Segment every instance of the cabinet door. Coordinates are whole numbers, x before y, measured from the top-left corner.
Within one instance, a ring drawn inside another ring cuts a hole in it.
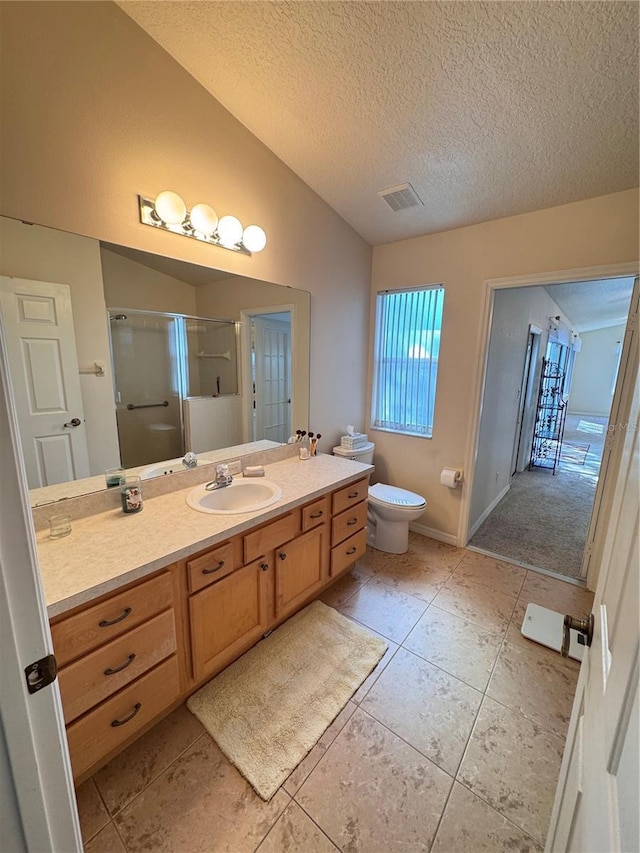
[[[276,619],[296,609],[296,607],[317,592],[326,584],[328,573],[328,549],[326,543],[328,532],[328,525],[322,525],[276,549],[275,554],[276,604]]]
[[[189,600],[193,671],[196,680],[219,670],[239,653],[266,632],[268,623],[266,593],[270,559],[261,558],[234,572],[192,596]]]

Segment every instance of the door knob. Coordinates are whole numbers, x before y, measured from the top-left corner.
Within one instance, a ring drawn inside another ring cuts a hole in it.
[[[81,420],[78,418],[74,418],[69,422],[64,423],[64,427],[67,428],[73,428],[77,427],[81,425]]]
[[[569,653],[570,642],[571,638],[570,632],[572,629],[578,632],[577,640],[579,644],[589,647],[592,643],[594,628],[594,616],[591,612],[586,619],[579,619],[567,614],[564,618],[563,639],[561,650],[561,655],[567,657]]]

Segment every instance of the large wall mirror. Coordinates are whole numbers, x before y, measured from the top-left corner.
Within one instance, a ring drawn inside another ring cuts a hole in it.
[[[280,445],[298,427],[306,428],[309,408],[309,355],[310,293],[10,219],[0,216],[0,303],[5,351],[9,364],[32,505],[106,489],[105,471],[119,465],[151,477],[182,469],[182,457],[191,450],[200,464]]]

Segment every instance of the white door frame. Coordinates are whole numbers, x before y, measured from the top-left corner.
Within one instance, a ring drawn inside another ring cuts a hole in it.
[[[36,544],[13,398],[8,374],[4,332],[0,318],[0,495],[0,646],[2,657],[0,672],[0,714],[8,762],[0,761],[1,783],[4,810],[2,848],[19,850],[81,852],[82,844],[58,681],[34,694],[28,694],[24,669],[31,663],[51,653],[52,642],[37,560]],[[10,837],[21,829],[23,838]]]
[[[462,492],[457,537],[457,546],[464,547],[468,541],[471,500],[479,441],[480,427],[486,380],[489,345],[496,291],[509,288],[536,286],[632,276],[638,276],[639,268],[637,261],[624,263],[556,271],[512,277],[485,280],[477,350],[482,354],[478,360],[472,399],[472,417],[465,456],[465,488]],[[589,578],[590,586],[597,582],[597,578]]]
[[[241,375],[241,392],[243,400],[242,434],[244,442],[252,442],[252,397],[251,344],[250,327],[251,319],[255,316],[289,312],[291,319],[291,397],[290,416],[292,425],[296,423],[296,411],[300,404],[298,390],[299,379],[296,362],[297,348],[296,343],[297,325],[296,306],[292,304],[285,304],[241,310],[240,315],[241,321],[240,325]]]

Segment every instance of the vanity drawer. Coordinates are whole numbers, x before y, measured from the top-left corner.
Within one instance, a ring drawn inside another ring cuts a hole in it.
[[[234,548],[232,543],[227,543],[188,561],[187,567],[189,591],[193,593],[218,580],[233,571],[236,567]]]
[[[74,723],[66,728],[74,777],[79,777],[105,756],[133,736],[179,697],[179,678],[177,656],[170,658]]]
[[[323,523],[328,519],[329,513],[329,497],[326,496],[306,506],[302,510],[302,532],[305,532]]]
[[[332,546],[335,546],[365,526],[367,519],[367,501],[362,501],[355,506],[336,516],[332,519],[331,536],[331,540]]]
[[[348,486],[334,493],[332,500],[332,511],[334,515],[339,514],[351,506],[368,498],[368,477],[367,477]]]
[[[64,665],[111,640],[173,605],[173,595],[172,578],[168,571],[160,575],[105,600],[56,623],[51,626],[54,650],[59,667]]]
[[[330,576],[333,578],[337,576],[366,552],[366,529],[362,529],[339,545],[331,548],[331,555]]]
[[[176,636],[173,610],[168,610],[161,614],[60,670],[59,678],[65,721],[70,722],[144,673],[176,651]]]
[[[244,562],[249,563],[279,546],[287,542],[298,534],[300,529],[300,512],[296,511],[288,514],[257,530],[244,536]]]

